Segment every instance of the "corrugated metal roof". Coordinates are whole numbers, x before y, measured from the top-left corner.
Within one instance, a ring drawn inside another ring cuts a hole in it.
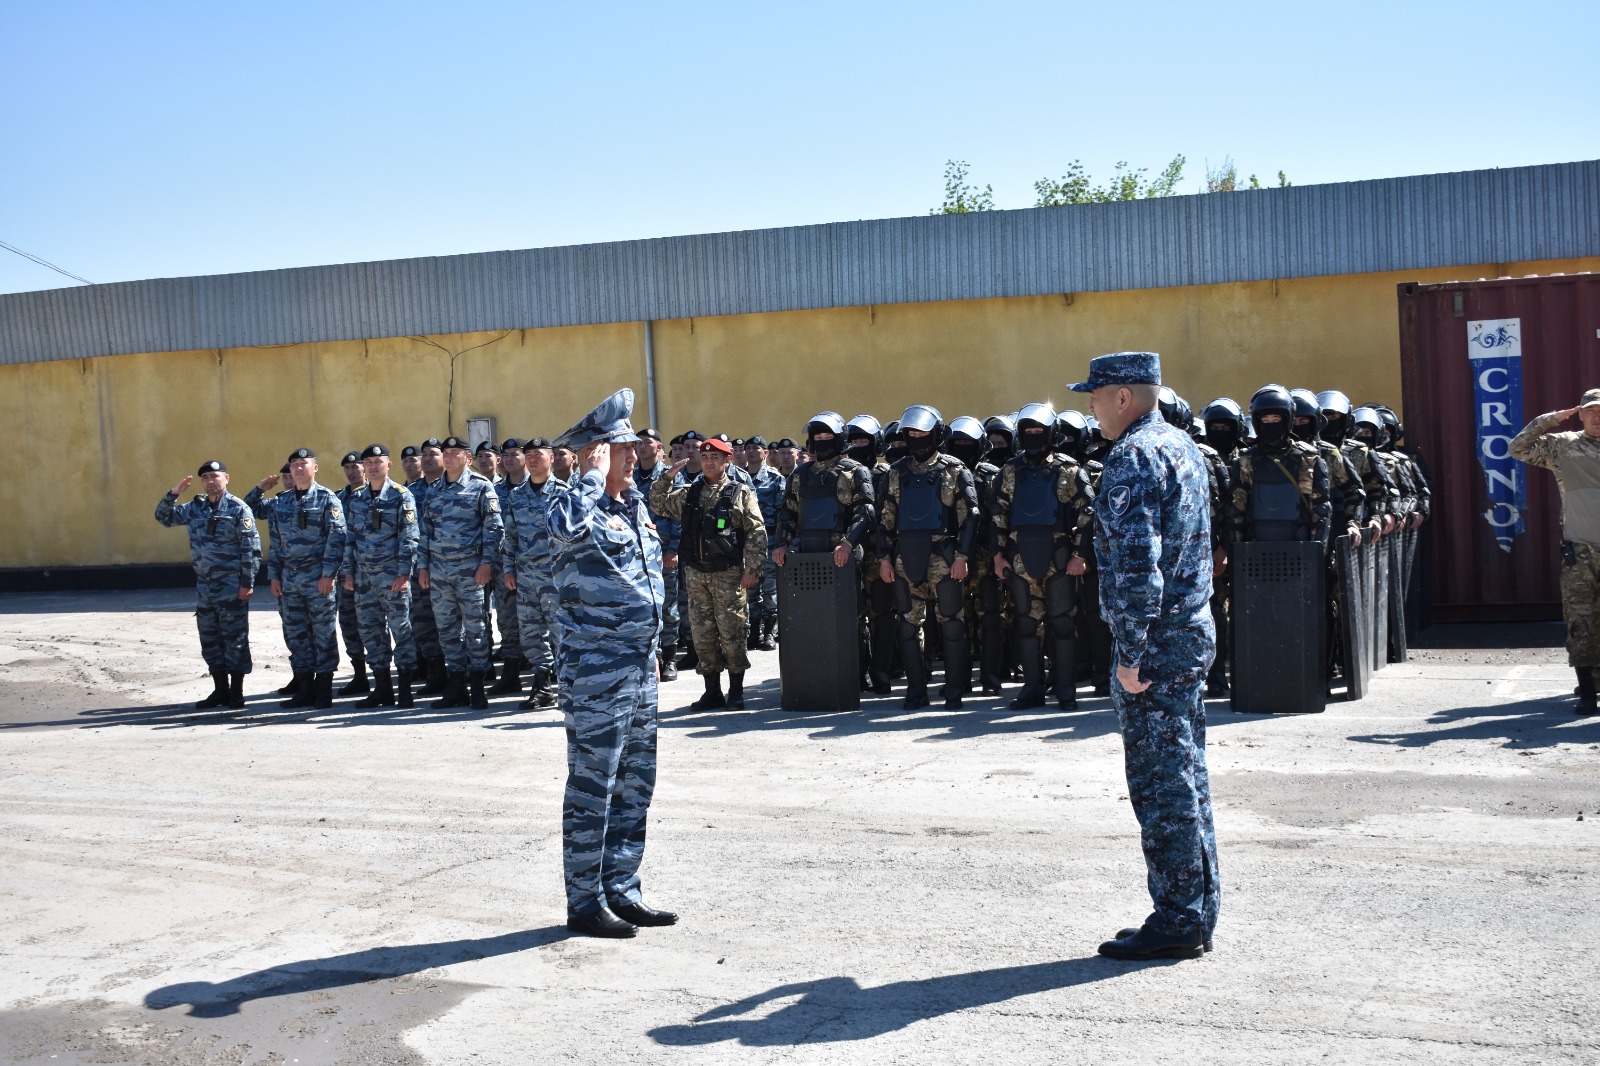
[[[1600,255],[1600,160],[1573,163],[1092,205],[880,220],[647,240],[101,285],[0,296],[0,364],[120,354],[528,328],[926,301],[1138,289]]]

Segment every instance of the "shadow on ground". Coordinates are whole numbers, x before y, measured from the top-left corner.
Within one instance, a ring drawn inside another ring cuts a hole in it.
[[[1424,747],[1443,742],[1460,741],[1497,741],[1500,747],[1511,749],[1534,749],[1551,747],[1560,744],[1600,742],[1600,716],[1578,716],[1573,713],[1575,696],[1563,695],[1437,711],[1429,716],[1422,728],[1410,731],[1353,735],[1349,739],[1357,742],[1404,747]]]
[[[377,948],[326,958],[300,961],[268,968],[216,983],[204,981],[180,982],[151,991],[144,998],[144,1007],[159,1010],[187,1004],[189,1016],[212,1018],[238,1014],[241,1004],[256,1000],[338,988],[413,974],[439,967],[537,948],[568,938],[571,934],[561,925],[484,938]]]
[[[1001,968],[892,983],[864,989],[851,977],[834,977],[779,986],[760,994],[706,1012],[687,1024],[658,1027],[647,1034],[661,1045],[698,1046],[728,1041],[755,1047],[791,1046],[871,1039],[934,1017],[995,1004],[1023,996],[1116,978],[1148,966],[1173,964],[1171,960],[1142,963],[1117,962],[1094,956],[1084,958]],[[774,1011],[754,1017],[742,1017],[780,1000],[794,1000]]]

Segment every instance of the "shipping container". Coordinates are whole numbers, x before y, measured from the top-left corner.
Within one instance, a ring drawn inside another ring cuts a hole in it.
[[[1406,440],[1427,462],[1433,485],[1433,517],[1425,527],[1421,593],[1435,621],[1509,621],[1559,618],[1560,504],[1553,473],[1509,459],[1509,440],[1540,413],[1575,407],[1583,391],[1600,386],[1600,276],[1585,273],[1399,286],[1398,298]],[[1560,428],[1580,429],[1575,419]]]

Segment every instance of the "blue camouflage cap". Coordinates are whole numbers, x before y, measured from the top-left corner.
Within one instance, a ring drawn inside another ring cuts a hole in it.
[[[1096,357],[1089,363],[1089,377],[1087,381],[1068,385],[1069,389],[1076,392],[1090,392],[1106,386],[1142,384],[1161,385],[1160,354],[1153,352],[1121,352]]]
[[[556,439],[553,445],[575,451],[596,443],[631,443],[639,440],[629,421],[634,405],[634,391],[624,387],[607,397],[592,411]]]

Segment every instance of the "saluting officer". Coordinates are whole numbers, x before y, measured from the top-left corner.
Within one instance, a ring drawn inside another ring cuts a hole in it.
[[[185,505],[176,501],[195,479],[186,475],[157,505],[154,518],[165,527],[184,525],[188,532],[192,563],[196,576],[196,616],[202,654],[215,685],[211,694],[196,704],[199,709],[222,707],[243,709],[242,679],[252,668],[249,643],[248,607],[261,557],[260,539],[254,518],[244,501],[226,492],[229,476],[224,463],[213,459],[201,465],[196,473],[206,491]]]
[[[411,686],[416,664],[416,651],[411,628],[411,577],[416,563],[419,534],[415,497],[404,487],[389,479],[391,453],[381,444],[371,444],[359,456],[366,481],[362,488],[351,493],[346,503],[349,534],[345,555],[344,589],[354,596],[363,647],[370,656],[374,681],[373,691],[355,706],[359,708],[413,707]],[[391,664],[398,668],[398,701],[393,684]]]
[[[273,591],[283,602],[283,626],[292,669],[300,683],[296,694],[281,705],[287,708],[331,708],[333,701],[332,678],[339,661],[336,622],[335,582],[342,564],[347,533],[343,508],[335,494],[317,482],[316,452],[302,447],[289,455],[291,488],[268,501],[263,494],[279,482],[280,475],[268,475],[244,499],[257,519],[268,519],[275,538],[268,566]]]
[[[449,675],[446,689],[434,706],[442,710],[469,702],[475,710],[488,708],[484,685],[490,659],[487,611],[483,589],[491,579],[492,561],[498,558],[504,530],[497,494],[488,480],[470,469],[470,445],[452,434],[441,442],[444,475],[430,488],[421,514],[418,571],[418,585],[429,592]]]

